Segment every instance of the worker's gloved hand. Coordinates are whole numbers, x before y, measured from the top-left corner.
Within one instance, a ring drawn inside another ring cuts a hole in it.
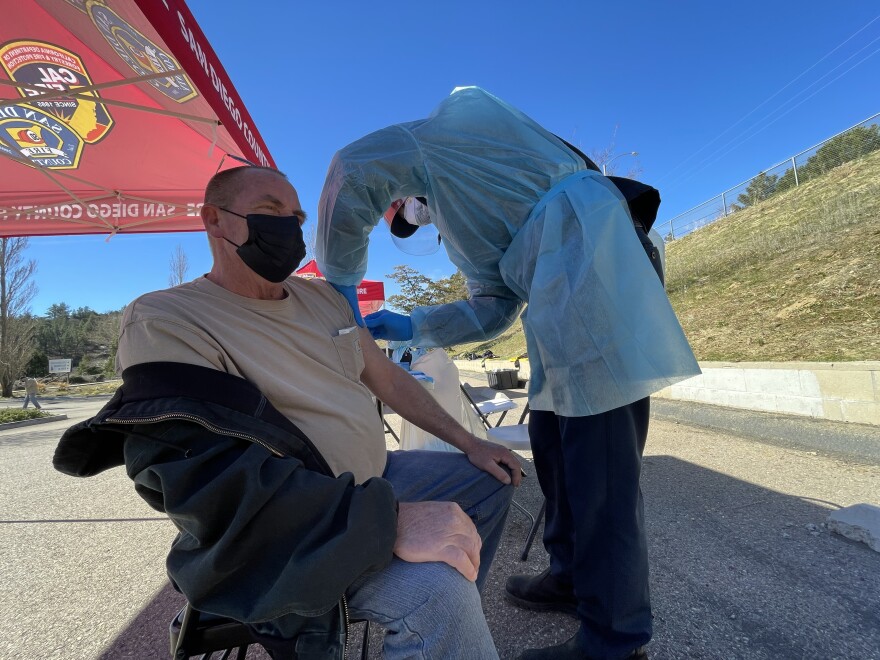
[[[339,285],[331,282],[331,285],[341,294],[345,297],[353,311],[355,320],[360,327],[365,327],[365,323],[360,311],[357,296],[357,287],[353,285]]]
[[[399,341],[408,341],[412,339],[413,335],[412,322],[409,316],[398,314],[386,310],[383,310],[367,315],[365,319],[366,325],[374,339],[381,339]]]

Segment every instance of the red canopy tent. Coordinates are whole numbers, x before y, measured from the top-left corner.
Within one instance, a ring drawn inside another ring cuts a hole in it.
[[[380,281],[363,280],[357,287],[357,293],[360,311],[363,316],[380,310],[383,306],[385,301],[384,288],[384,283]],[[317,265],[314,259],[296,271],[295,275],[306,278],[324,278]]]
[[[205,183],[219,169],[241,164],[242,160],[258,165],[275,166],[271,156],[235,89],[183,0],[15,0],[4,13],[0,33],[0,236],[193,231],[203,229],[198,213]]]

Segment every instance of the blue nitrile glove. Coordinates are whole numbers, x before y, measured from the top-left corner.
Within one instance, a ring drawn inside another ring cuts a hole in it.
[[[384,310],[367,315],[365,319],[366,325],[374,339],[382,339],[400,341],[407,341],[413,338],[412,322],[409,316],[399,314]]]
[[[360,311],[357,296],[357,287],[353,285],[339,285],[334,283],[330,283],[339,293],[343,295],[349,304],[353,311],[355,320],[360,327],[365,327],[365,323]]]

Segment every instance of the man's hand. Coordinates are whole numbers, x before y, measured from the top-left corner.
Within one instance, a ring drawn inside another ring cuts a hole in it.
[[[473,465],[490,474],[506,485],[512,483],[516,488],[520,485],[523,473],[519,460],[513,451],[498,444],[472,436],[472,442],[462,449]],[[507,466],[510,470],[510,475],[502,466]]]
[[[408,562],[423,562],[440,561],[449,564],[470,581],[476,581],[480,562],[481,539],[472,521],[455,502],[435,502],[405,503],[401,502],[398,508],[397,537],[393,551],[395,555]]]

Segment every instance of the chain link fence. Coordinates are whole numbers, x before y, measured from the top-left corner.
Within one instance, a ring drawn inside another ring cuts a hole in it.
[[[765,200],[772,196],[798,186],[844,163],[860,158],[880,148],[880,112],[858,124],[763,171],[757,175],[688,210],[666,221],[655,224],[655,228],[666,241],[674,240],[737,211]]]

